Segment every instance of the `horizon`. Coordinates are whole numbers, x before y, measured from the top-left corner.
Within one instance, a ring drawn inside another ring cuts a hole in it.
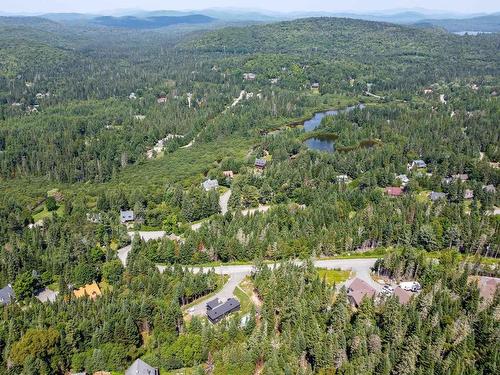
[[[179,5],[177,1],[147,0],[140,1],[134,0],[110,0],[104,1],[94,0],[75,0],[70,2],[59,0],[49,0],[48,3],[42,4],[37,0],[27,0],[20,3],[14,3],[2,4],[2,14],[17,15],[38,15],[50,13],[110,14],[124,12],[159,11],[169,11],[190,12],[216,10],[242,12],[256,12],[265,14],[278,13],[282,14],[293,13],[315,13],[319,12],[332,13],[358,13],[375,14],[380,13],[387,14],[405,12],[439,13],[460,14],[465,15],[469,14],[492,13],[497,13],[500,9],[495,1],[486,0],[473,4],[467,1],[433,0],[422,0],[418,1],[410,0],[395,1],[391,0],[380,0],[378,8],[373,8],[370,0],[355,0],[347,5],[331,3],[320,0],[310,0],[306,7],[303,2],[282,0],[274,1],[271,6],[267,0],[256,0],[251,3],[245,0],[234,1],[222,0],[210,1],[210,6],[207,6],[206,1],[198,0],[191,1],[192,7],[186,8],[184,4]]]

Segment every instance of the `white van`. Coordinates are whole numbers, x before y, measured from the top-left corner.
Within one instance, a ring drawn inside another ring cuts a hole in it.
[[[418,282],[414,281],[409,281],[407,282],[401,282],[400,285],[401,288],[407,291],[418,292],[416,291],[421,290],[421,286]]]

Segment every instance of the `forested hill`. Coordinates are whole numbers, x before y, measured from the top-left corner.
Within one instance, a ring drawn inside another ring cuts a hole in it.
[[[393,56],[391,57],[412,56],[422,59],[446,55],[468,60],[479,54],[494,59],[499,36],[493,35],[477,38],[472,41],[438,30],[419,29],[400,25],[343,18],[309,18],[292,21],[240,28],[233,27],[212,32],[197,40],[186,43],[184,47],[216,52],[239,53],[269,52],[326,55],[337,58],[354,57],[368,61],[372,57]]]

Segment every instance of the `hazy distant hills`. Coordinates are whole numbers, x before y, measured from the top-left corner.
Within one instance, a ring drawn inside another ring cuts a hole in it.
[[[102,26],[125,28],[132,29],[153,29],[182,24],[208,24],[216,20],[213,18],[205,15],[193,14],[195,15],[177,16],[158,16],[142,18],[132,16],[116,17],[106,16],[94,18],[91,22]]]
[[[332,17],[345,18],[410,25],[415,25],[419,27],[441,28],[451,32],[469,31],[486,32],[500,32],[500,13],[487,15],[483,14],[473,14],[467,15],[450,12],[442,12],[419,9],[397,10],[372,12],[368,14],[352,12],[346,12],[340,13],[315,11],[286,13],[258,10],[223,8],[212,8],[203,10],[189,11],[177,11],[167,10],[147,11],[134,9],[111,11],[106,15],[102,14],[98,15],[74,13],[54,13],[39,15],[37,16],[58,22],[67,23],[97,25],[107,27],[125,28],[134,30],[145,29],[154,29],[178,25],[193,25],[198,27],[211,24],[221,27],[227,24],[248,23],[267,23],[314,17]]]
[[[443,28],[450,32],[474,31],[485,32],[500,32],[500,13],[490,15],[463,19],[443,19],[423,20],[416,23],[417,26],[434,26]]]

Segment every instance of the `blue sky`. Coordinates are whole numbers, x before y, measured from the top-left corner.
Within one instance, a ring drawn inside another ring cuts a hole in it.
[[[180,1],[176,0],[42,0],[23,0],[19,1],[9,0],[0,0],[0,11],[7,12],[30,12],[34,13],[45,12],[93,12],[118,9],[173,10],[202,9],[217,7],[260,9],[289,12],[294,11],[366,11],[411,8],[423,8],[435,10],[443,10],[460,13],[495,12],[500,11],[499,0],[374,0],[353,0],[347,1],[329,0],[201,0]]]

